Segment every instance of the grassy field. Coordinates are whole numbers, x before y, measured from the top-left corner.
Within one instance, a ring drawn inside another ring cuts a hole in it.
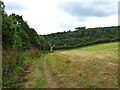
[[[43,53],[37,56],[34,55],[36,55],[35,50],[30,51],[30,54],[26,55],[25,54],[25,59],[26,63],[29,63],[29,67],[24,72],[27,74],[23,75],[25,74],[19,75],[23,77],[19,77],[18,82],[19,82],[17,86],[20,88],[117,88],[118,86],[118,42],[116,42],[112,43],[100,44],[91,46],[83,47],[78,49],[59,51],[55,51],[52,53]],[[37,50],[38,54],[40,53]],[[22,78],[22,82],[21,80]]]
[[[52,53],[47,54],[46,57],[46,61],[55,80],[56,81],[58,82],[60,87],[71,88],[73,87],[78,88],[78,87],[83,88],[103,88],[113,88],[118,87],[118,42],[116,42],[112,43],[102,44],[85,47],[84,47],[78,49],[62,51],[56,51]]]

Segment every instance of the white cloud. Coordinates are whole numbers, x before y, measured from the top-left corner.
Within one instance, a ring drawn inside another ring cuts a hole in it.
[[[61,32],[65,30],[74,30],[75,27],[80,26],[92,27],[109,26],[116,26],[118,22],[117,15],[105,17],[86,17],[86,18],[85,22],[81,17],[80,21],[75,17],[72,16],[64,12],[59,10],[58,7],[59,3],[62,2],[67,1],[65,2],[74,1],[72,0],[17,0],[17,2],[24,6],[26,6],[26,9],[20,10],[6,10],[9,14],[14,13],[21,15],[22,15],[24,20],[27,21],[30,27],[35,29],[38,33],[39,34],[48,34],[57,32]],[[5,3],[12,2],[16,2],[16,0],[4,0]],[[116,2],[117,4],[117,0],[103,0],[107,2],[108,1]],[[94,1],[99,2],[98,0],[86,0],[90,2]],[[75,0],[78,1],[83,1],[81,0]]]

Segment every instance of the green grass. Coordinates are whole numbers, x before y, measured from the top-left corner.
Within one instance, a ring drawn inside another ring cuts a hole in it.
[[[24,69],[23,68],[27,65],[31,65],[33,66],[32,71],[33,72],[28,75],[27,76],[28,82],[27,82],[20,84],[21,87],[26,88],[42,88],[50,86],[48,84],[48,83],[47,79],[45,75],[44,63],[45,57],[46,55],[46,61],[49,66],[49,68],[53,75],[53,78],[58,82],[61,87],[68,88],[75,88],[79,87],[82,88],[82,87],[86,88],[95,87],[93,88],[112,87],[110,88],[118,87],[118,42],[110,43],[96,45],[84,47],[78,49],[62,51],[54,51],[56,52],[46,54],[40,53],[40,57],[36,56],[38,58],[34,58],[30,56],[27,52],[21,54],[21,55],[23,59],[24,60],[22,64],[16,66],[16,67],[14,71],[16,72],[13,74],[13,70],[9,71],[9,75],[3,78],[4,82],[4,85],[6,85],[6,87],[11,87],[15,81],[16,81],[20,74]],[[34,51],[33,49],[31,54],[34,56],[35,49]],[[28,83],[28,87],[27,87],[23,85],[27,85],[24,83]],[[13,77],[11,78],[8,77]]]
[[[45,54],[42,54],[41,57],[34,59],[33,59],[29,62],[31,63],[33,68],[32,69],[32,73],[28,74],[27,76],[27,80],[28,82],[23,83],[23,86],[21,87],[26,88],[43,88],[47,86],[47,82],[46,78],[44,74],[44,60]],[[24,86],[25,85],[27,86]]]
[[[76,87],[81,87],[88,88],[92,87],[96,88],[109,87],[113,88],[118,87],[118,50],[118,42],[113,42],[115,43],[110,43],[95,45],[72,50],[61,51],[57,51],[53,53],[47,54],[47,61],[51,67],[51,70],[53,74],[56,79],[60,84],[63,87],[69,88]]]
[[[21,61],[24,60],[22,63],[18,64],[17,63],[14,67],[10,67],[8,73],[7,71],[7,75],[3,75],[3,81],[2,79],[3,83],[3,88],[13,88],[16,83],[16,82],[18,78],[21,73],[22,72],[23,72],[25,67],[26,67],[28,63],[27,64],[27,59],[25,59],[30,57],[31,56],[26,56],[26,54],[24,53],[19,53],[19,57],[21,58],[19,58]],[[27,58],[22,58],[25,57]],[[11,53],[12,53],[12,52],[11,51]],[[6,64],[6,66],[7,66],[7,65]],[[3,71],[3,73],[4,73],[4,72]]]
[[[8,73],[7,74],[3,76],[3,88],[13,88],[15,86],[26,88],[25,86],[25,82],[22,81],[22,83],[18,83],[18,78],[21,77],[21,73],[22,75],[25,71],[26,66],[34,67],[32,68],[32,72],[33,72],[37,69],[38,72],[39,70],[42,74],[44,71],[44,67],[43,63],[44,59],[43,59],[45,55],[45,53],[36,49],[32,49],[24,52],[16,52],[18,51],[11,52],[10,56],[9,54],[6,50],[6,52],[4,52],[4,67],[10,65],[14,65],[14,67],[7,68],[10,70],[6,72]],[[24,76],[27,77],[28,82],[29,81],[35,80],[36,83],[38,81],[34,79],[36,78],[35,75],[37,73],[33,73],[29,75]],[[43,81],[46,82],[44,79],[45,78],[44,75],[40,75],[44,77],[43,78],[38,76],[39,77],[38,79]],[[30,87],[32,87],[38,83],[33,84],[35,83],[29,83],[31,84]],[[18,60],[21,62],[18,64],[16,64],[17,59]],[[40,85],[40,86],[44,86],[42,85],[44,84]],[[16,56],[18,55],[19,57]],[[14,61],[14,62],[13,62],[10,61]],[[5,73],[4,71],[3,73]],[[16,55],[13,55],[14,54]],[[7,62],[8,61],[10,62]]]
[[[47,82],[46,77],[42,77],[44,78],[38,78],[36,81],[35,85],[32,87],[37,88],[42,88],[46,86]]]
[[[47,86],[47,82],[46,78],[44,74],[44,63],[45,55],[43,54],[40,58],[36,60],[34,64],[36,65],[34,65],[35,67],[38,63],[39,66],[37,68],[39,69],[40,73],[38,74],[42,74],[40,76],[36,77],[33,78],[37,78],[35,82],[35,85],[32,87],[37,88],[43,88]]]
[[[93,51],[97,52],[100,51],[113,52],[118,52],[118,42],[113,42],[111,43],[101,44],[89,46],[80,48],[81,49],[77,49],[77,51]]]

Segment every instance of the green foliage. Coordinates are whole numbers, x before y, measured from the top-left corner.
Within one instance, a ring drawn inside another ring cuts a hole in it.
[[[29,28],[29,26],[26,21],[23,20],[22,16],[21,16],[14,14],[8,16],[6,12],[2,12],[3,15],[2,20],[2,34],[3,38],[2,43],[3,48],[7,50],[10,50],[14,48],[20,48],[18,49],[22,51],[24,50],[32,48],[34,48],[42,50],[50,50],[50,46],[48,42],[41,36],[37,34],[37,33],[33,28]]]
[[[89,29],[81,28],[76,28],[76,30],[74,31],[70,31],[70,30],[67,32],[61,32],[45,35],[44,34],[44,38],[50,42],[53,47],[53,49],[67,49],[79,47],[86,46],[94,44],[105,43],[109,42],[118,41],[119,39],[118,34],[118,30],[119,26],[116,26],[112,27],[108,27],[92,28],[87,28]]]
[[[17,80],[17,76],[21,73],[26,65],[23,63],[24,58],[21,53],[18,52],[18,50],[14,49],[10,51],[8,51],[2,50],[2,64],[3,62],[2,67],[2,78],[3,76],[2,80],[3,84],[2,83],[3,87],[3,88],[14,87],[15,81]]]
[[[14,14],[8,15],[5,11],[5,7],[4,3],[0,1],[0,4],[2,8],[2,48],[3,46],[2,55],[2,64],[3,84],[3,88],[10,88],[14,87],[14,85],[20,74],[28,64],[27,61],[28,63],[27,58],[30,62],[30,59],[38,58],[40,55],[41,54],[39,50],[50,50],[50,46],[49,44],[42,36],[38,35],[36,31],[32,28],[30,28],[26,21],[23,20],[22,16]],[[30,54],[28,56],[26,55],[21,55],[25,53],[23,52],[29,51],[26,53]]]

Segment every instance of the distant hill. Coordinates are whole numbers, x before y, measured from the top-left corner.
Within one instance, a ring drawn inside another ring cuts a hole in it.
[[[43,35],[43,36],[53,47],[53,49],[67,49],[79,47],[84,46],[95,44],[102,43],[111,42],[118,41],[119,39],[118,34],[118,30],[119,26],[112,26],[110,27],[106,27],[90,28],[86,29],[85,27],[83,28],[79,27],[75,28],[75,31],[70,31],[70,30],[66,32],[59,32],[46,35]]]

